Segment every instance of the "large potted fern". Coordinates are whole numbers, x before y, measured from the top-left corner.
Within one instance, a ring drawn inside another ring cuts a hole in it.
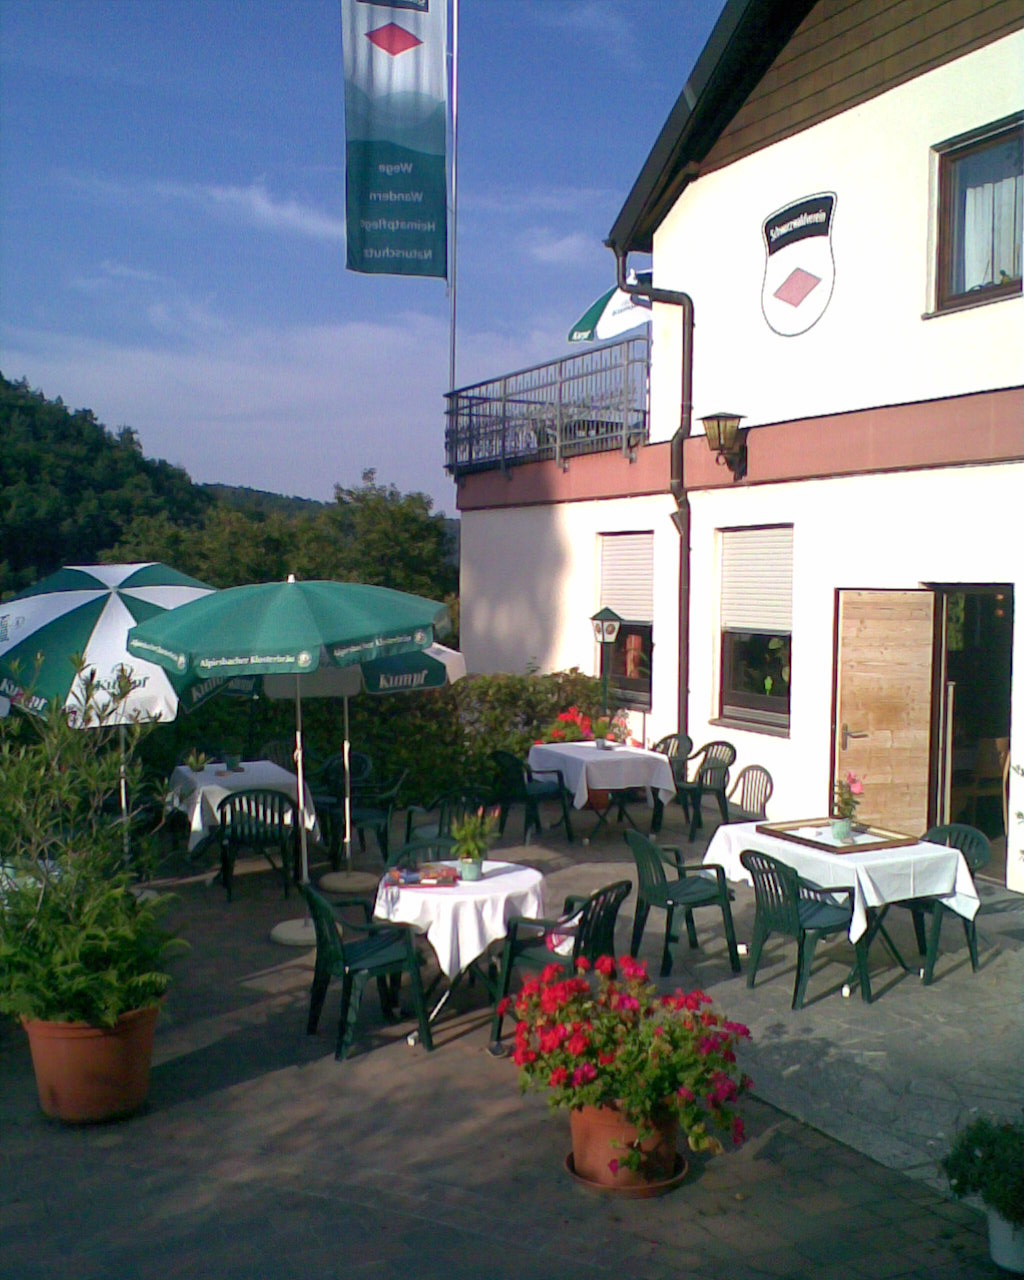
[[[87,684],[82,703],[71,716],[57,708],[44,717],[13,714],[0,724],[0,1012],[19,1019],[28,1034],[40,1103],[46,1115],[69,1122],[98,1121],[131,1114],[145,1101],[158,1006],[171,978],[164,967],[173,942],[160,920],[167,900],[139,890],[136,861],[126,860],[125,827],[132,815],[121,813],[118,801],[122,786],[139,782],[134,752],[144,725],[113,726],[115,704],[105,700],[103,714],[97,714],[95,691]]]

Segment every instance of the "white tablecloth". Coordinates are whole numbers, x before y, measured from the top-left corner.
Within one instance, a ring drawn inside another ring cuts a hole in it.
[[[560,769],[569,790],[573,793],[575,808],[586,807],[589,790],[615,791],[635,787],[647,787],[649,795],[655,789],[663,804],[676,797],[675,782],[669,758],[662,753],[620,745],[607,749],[599,748],[592,742],[536,744],[529,750],[528,763],[535,770]]]
[[[170,776],[166,801],[168,809],[184,812],[190,824],[189,850],[193,849],[204,837],[218,826],[217,806],[224,797],[237,790],[261,789],[278,791],[296,801],[297,793],[296,775],[268,760],[242,761],[240,770],[229,772],[223,762],[213,762],[197,773],[186,766],[177,766]],[[318,830],[315,807],[307,784],[305,788],[306,830],[317,836]]]
[[[463,881],[454,887],[421,887],[417,885],[395,885],[381,880],[373,913],[379,918],[411,925],[427,935],[444,976],[452,979],[486,951],[492,942],[506,937],[508,917],[518,914],[534,917],[543,916],[543,876],[536,869],[515,864],[485,860],[480,881]]]
[[[979,908],[979,897],[965,859],[959,850],[922,841],[894,848],[844,854],[829,853],[756,831],[757,823],[738,823],[718,826],[703,861],[723,866],[728,879],[750,883],[752,878],[740,862],[740,854],[747,849],[770,854],[796,870],[803,877],[823,887],[850,886],[854,888],[854,907],[849,936],[854,943],[868,928],[868,910],[915,897],[938,896],[947,908],[970,920]]]

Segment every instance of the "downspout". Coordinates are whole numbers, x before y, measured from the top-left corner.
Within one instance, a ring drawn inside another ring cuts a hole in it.
[[[678,507],[672,517],[680,537],[678,644],[678,697],[677,716],[678,734],[685,735],[688,727],[690,576],[690,508],[685,485],[683,443],[690,433],[692,414],[692,368],[694,313],[692,300],[688,294],[647,285],[632,284],[627,281],[626,253],[609,243],[616,257],[618,287],[627,295],[644,297],[652,302],[681,307],[682,328],[681,359],[681,402],[679,426],[672,438],[670,448],[670,489]]]

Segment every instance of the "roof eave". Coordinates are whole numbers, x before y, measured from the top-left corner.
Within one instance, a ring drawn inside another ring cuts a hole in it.
[[[689,78],[677,100],[605,242],[617,255],[652,251],[655,231],[693,177],[700,163],[817,0],[728,0]]]

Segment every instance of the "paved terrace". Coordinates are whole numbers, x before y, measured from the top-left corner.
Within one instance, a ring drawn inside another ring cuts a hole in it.
[[[150,1099],[144,1113],[124,1123],[70,1130],[45,1120],[37,1108],[27,1047],[19,1028],[0,1022],[0,1276],[7,1280],[162,1278],[473,1277],[549,1280],[582,1275],[669,1277],[961,1278],[1002,1275],[988,1259],[984,1219],[974,1208],[949,1200],[936,1166],[958,1119],[976,1108],[1012,1115],[1021,1107],[1024,1054],[1024,899],[982,883],[981,968],[972,974],[962,931],[946,923],[935,983],[928,989],[872,952],[874,1004],[840,995],[853,951],[841,940],[819,948],[804,1010],[790,1011],[795,945],[770,942],[753,992],[731,975],[715,911],[698,912],[699,952],[680,946],[671,985],[702,986],[729,1017],[748,1023],[754,1038],[743,1062],[756,1087],[745,1108],[748,1143],[718,1158],[692,1157],[687,1182],[661,1200],[621,1201],[597,1197],[574,1184],[561,1166],[569,1145],[566,1116],[549,1112],[541,1095],[519,1095],[514,1066],[487,1053],[488,1019],[481,987],[462,986],[436,1026],[436,1052],[406,1045],[409,1024],[385,1025],[371,984],[364,999],[355,1057],[334,1062],[339,986],[332,984],[318,1037],[304,1035],[311,956],[271,945],[269,926],[298,912],[294,895],[286,908],[275,876],[240,875],[233,905],[202,877],[179,883],[175,918],[193,951],[180,962],[159,1028]],[[619,831],[570,847],[560,835],[523,847],[519,814],[511,819],[500,856],[532,862],[547,875],[549,904],[631,873]],[[739,938],[750,939],[752,894],[740,886],[735,906]],[[656,969],[662,915],[652,911],[643,952]],[[892,928],[905,955],[914,951],[909,917]],[[673,807],[661,840],[686,843]],[[620,915],[621,949],[628,944],[633,898]]]

